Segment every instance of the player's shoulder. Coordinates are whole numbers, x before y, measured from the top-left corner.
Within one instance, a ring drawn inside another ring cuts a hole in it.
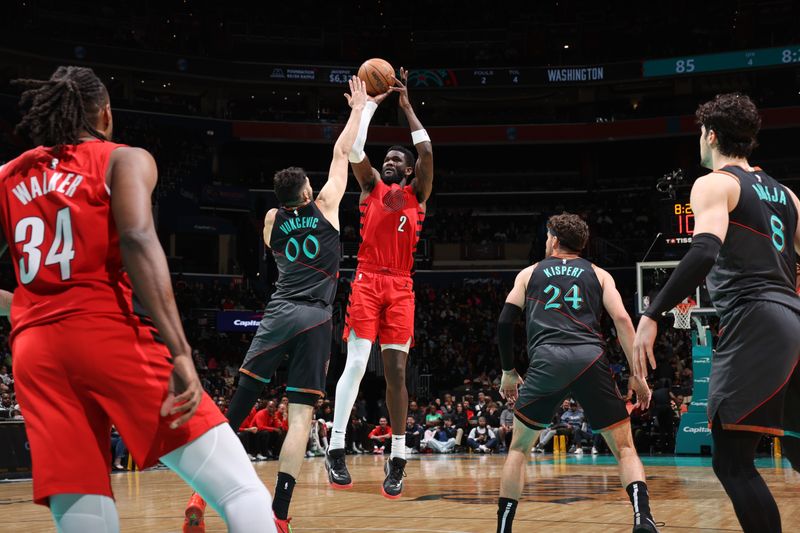
[[[25,167],[29,166],[34,162],[46,156],[46,151],[41,145],[23,152],[15,158],[1,165],[0,166],[0,179],[3,179],[25,169]]]
[[[279,210],[278,208],[272,208],[267,211],[267,212],[264,219],[265,223],[273,223],[276,218],[277,214]]]
[[[533,274],[537,267],[538,267],[539,263],[537,262],[523,269],[517,274],[516,278],[516,282],[527,283]]]
[[[610,277],[610,274],[606,270],[599,266],[594,263],[590,262],[593,271],[598,279],[602,282]]]
[[[735,174],[723,169],[716,169],[697,178],[694,182],[693,187],[706,188],[720,188],[724,189],[733,188],[737,188],[740,184],[740,178]]]
[[[111,149],[110,162],[123,162],[156,163],[151,153],[147,150],[143,148],[119,144],[109,143],[108,149]]]

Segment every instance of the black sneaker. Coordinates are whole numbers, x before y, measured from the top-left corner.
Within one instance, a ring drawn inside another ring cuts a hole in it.
[[[325,465],[328,475],[330,486],[335,489],[348,489],[352,487],[352,480],[346,465],[345,458],[345,449],[329,449],[325,456]]]
[[[407,460],[395,457],[386,461],[384,469],[386,476],[382,486],[382,493],[384,497],[391,499],[397,499],[401,496],[403,485],[403,478],[406,476],[404,470]]]
[[[645,517],[635,516],[634,521],[633,533],[658,533],[657,525],[650,517]],[[663,523],[658,525],[664,525]]]

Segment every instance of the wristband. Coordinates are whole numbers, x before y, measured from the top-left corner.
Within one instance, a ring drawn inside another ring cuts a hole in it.
[[[414,145],[424,142],[430,142],[430,138],[427,133],[427,132],[424,128],[411,132],[412,141]]]

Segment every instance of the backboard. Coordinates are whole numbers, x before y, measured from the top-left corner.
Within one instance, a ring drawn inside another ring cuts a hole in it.
[[[654,261],[652,262],[641,262],[636,264],[636,281],[637,285],[636,300],[636,313],[639,315],[643,314],[649,304],[663,287],[679,263],[679,261]],[[693,316],[716,314],[706,288],[703,284],[695,288],[694,294],[686,294],[687,297],[691,296],[698,305],[692,312]]]

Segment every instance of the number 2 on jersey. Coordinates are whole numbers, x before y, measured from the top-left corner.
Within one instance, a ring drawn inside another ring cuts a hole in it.
[[[567,303],[571,304],[571,307],[576,310],[580,310],[583,300],[580,296],[580,288],[576,285],[572,285],[563,296],[562,300]],[[562,307],[561,303],[555,302],[561,294],[561,289],[553,284],[547,286],[544,290],[546,294],[551,295],[549,300],[545,305],[545,310],[554,309],[558,309]]]
[[[400,232],[404,232],[404,227],[408,220],[407,216],[403,215],[400,218],[400,222],[397,231]]]
[[[27,266],[25,256],[19,258],[19,275],[21,284],[29,284],[34,280],[39,271],[41,264],[42,254],[39,248],[44,241],[45,225],[44,221],[38,217],[25,217],[16,224],[14,235],[16,244],[23,243],[22,252],[27,258]],[[61,280],[65,281],[71,278],[71,261],[74,257],[72,226],[69,208],[63,208],[57,212],[54,239],[45,259],[45,266],[59,264]],[[30,238],[27,237],[30,229]]]

